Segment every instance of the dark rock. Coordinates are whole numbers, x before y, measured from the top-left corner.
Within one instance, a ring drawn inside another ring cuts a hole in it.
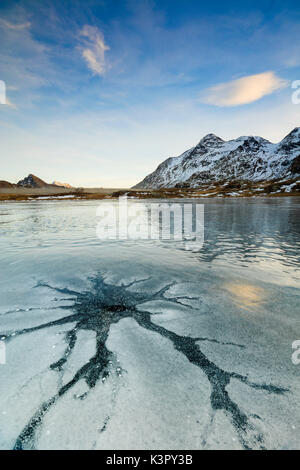
[[[293,174],[297,174],[300,173],[300,155],[298,155],[293,161],[290,169]]]

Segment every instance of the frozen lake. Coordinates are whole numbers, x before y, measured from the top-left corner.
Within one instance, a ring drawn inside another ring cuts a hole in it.
[[[6,364],[0,364],[0,449],[255,449],[300,449],[300,366],[292,362],[292,343],[300,338],[300,198],[247,199],[205,199],[205,235],[203,248],[186,251],[179,240],[100,240],[96,235],[96,210],[101,201],[41,201],[0,204],[0,223],[1,227],[0,338],[6,348]],[[131,207],[139,203],[130,200]]]

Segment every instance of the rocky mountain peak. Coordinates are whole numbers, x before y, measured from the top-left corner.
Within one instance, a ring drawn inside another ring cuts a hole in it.
[[[298,150],[300,150],[300,128],[296,127],[279,143],[277,149],[277,153],[282,153],[286,155]]]
[[[18,186],[32,188],[41,188],[49,186],[47,183],[36,176],[32,174],[30,174],[22,180],[20,180],[17,184]]]
[[[210,134],[205,135],[200,141],[198,145],[211,146],[220,144],[224,142],[221,138],[212,133],[208,133]]]
[[[281,143],[294,142],[300,142],[300,128],[298,127],[296,127],[283,139]]]

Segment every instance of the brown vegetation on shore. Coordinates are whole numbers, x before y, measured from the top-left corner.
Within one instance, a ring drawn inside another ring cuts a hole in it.
[[[134,189],[82,188],[66,189],[46,189],[0,188],[0,201],[21,201],[48,200],[95,200],[112,199],[127,195],[127,197],[141,199],[164,199],[187,198],[239,197],[270,197],[293,196],[300,196],[300,179],[295,179],[264,181],[258,182],[240,181],[242,180],[230,181],[221,181],[209,184],[204,184],[196,188],[188,188],[184,187],[153,189],[142,189],[138,190]]]

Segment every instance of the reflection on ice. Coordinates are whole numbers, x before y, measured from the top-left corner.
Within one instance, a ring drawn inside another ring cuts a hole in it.
[[[252,310],[258,308],[262,303],[265,299],[267,295],[265,290],[260,287],[253,285],[240,282],[236,282],[234,283],[225,283],[224,287],[231,295],[233,300],[240,308],[248,310],[250,309]]]

